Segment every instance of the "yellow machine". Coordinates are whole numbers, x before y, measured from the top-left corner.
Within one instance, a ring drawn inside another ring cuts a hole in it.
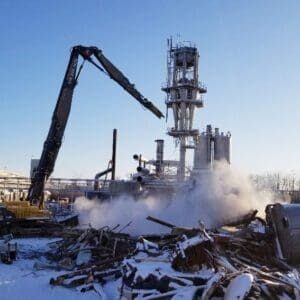
[[[4,205],[7,210],[14,214],[17,219],[36,218],[50,218],[51,214],[48,210],[40,209],[36,206],[32,205],[31,206],[29,201],[14,200],[16,201],[7,201],[3,202]]]

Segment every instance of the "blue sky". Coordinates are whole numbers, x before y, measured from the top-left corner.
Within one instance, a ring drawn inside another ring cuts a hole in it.
[[[141,92],[165,112],[164,95],[160,88],[166,77],[166,39],[171,35],[176,39],[193,41],[198,47],[201,55],[200,78],[208,87],[204,108],[198,113],[196,127],[202,129],[208,123],[232,133],[232,161],[234,165],[251,173],[270,171],[300,171],[300,141],[299,137],[300,85],[300,1],[235,1],[198,1],[172,1],[158,0],[148,1],[56,0],[50,1],[26,0],[0,0],[0,35],[1,39],[0,56],[1,63],[0,74],[0,167],[28,174],[31,157],[39,157],[50,123],[51,118],[72,45],[78,44],[98,46],[130,79]],[[132,159],[132,153],[142,153],[151,159],[155,154],[155,138],[166,138],[166,156],[174,159],[177,155],[172,139],[165,135],[167,127],[172,125],[172,121],[159,120],[145,110],[118,86],[92,66],[86,64],[74,94],[73,105],[64,140],[55,169],[54,176],[88,177],[105,168],[111,154],[111,137],[113,128],[119,129],[118,160],[117,175],[122,176],[133,171],[135,164]]]

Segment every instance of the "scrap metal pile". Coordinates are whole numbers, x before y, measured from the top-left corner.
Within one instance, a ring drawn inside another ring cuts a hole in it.
[[[63,240],[52,245],[53,249],[49,254],[49,260],[57,267],[71,271],[50,280],[51,285],[77,289],[83,292],[92,290],[98,293],[102,299],[108,299],[102,287],[109,282],[115,282],[118,291],[119,299],[276,299],[295,299],[299,297],[300,285],[298,270],[282,260],[278,259],[275,252],[273,233],[263,220],[255,216],[256,212],[251,212],[245,216],[227,225],[231,226],[207,230],[201,222],[197,228],[181,228],[157,219],[150,217],[148,219],[170,228],[170,234],[133,237],[108,228],[66,231],[63,235]]]

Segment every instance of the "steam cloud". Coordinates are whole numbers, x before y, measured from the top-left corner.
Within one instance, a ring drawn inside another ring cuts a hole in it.
[[[150,196],[145,199],[137,201],[128,196],[123,196],[110,202],[100,202],[96,200],[89,200],[81,197],[76,199],[75,204],[75,208],[79,213],[80,224],[89,224],[97,228],[105,226],[113,227],[119,224],[121,228],[130,222],[132,222],[124,231],[136,235],[148,233],[162,233],[169,230],[162,226],[146,220],[146,217],[150,215],[161,219],[179,226],[197,227],[199,221],[202,221],[206,227],[211,228],[247,212],[251,209],[258,209],[262,216],[266,205],[274,201],[274,195],[269,191],[257,191],[248,177],[224,163],[218,163],[214,171],[199,175],[189,186],[179,187],[175,197],[172,199],[164,197],[152,197]]]

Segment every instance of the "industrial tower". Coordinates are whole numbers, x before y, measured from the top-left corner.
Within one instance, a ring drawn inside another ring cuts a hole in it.
[[[195,148],[195,144],[199,136],[199,131],[193,127],[193,122],[195,109],[203,107],[202,95],[206,93],[207,91],[203,84],[198,80],[198,72],[199,54],[196,46],[189,42],[185,42],[177,44],[173,47],[172,43],[172,39],[168,39],[167,76],[167,84],[161,89],[167,93],[166,101],[167,109],[172,109],[174,120],[174,126],[168,130],[168,135],[172,136],[179,142],[180,150],[179,164],[177,172],[178,178],[180,180],[184,180],[185,176],[186,148]]]

